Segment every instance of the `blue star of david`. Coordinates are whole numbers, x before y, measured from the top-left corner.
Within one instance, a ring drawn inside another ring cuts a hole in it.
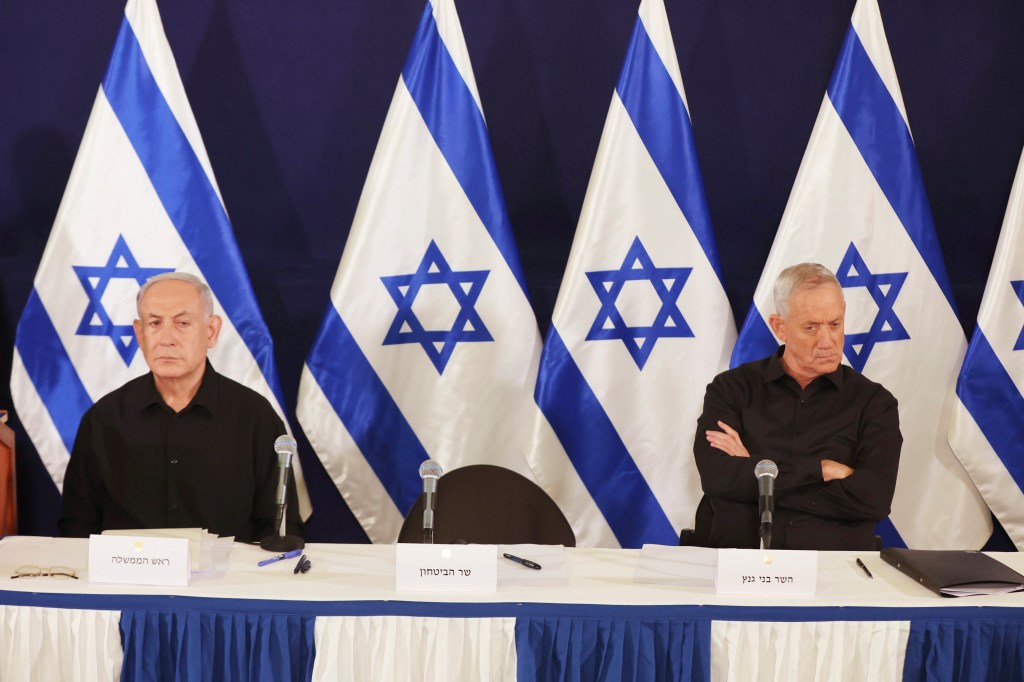
[[[416,271],[411,274],[380,277],[398,308],[396,315],[384,338],[383,345],[390,345],[412,343],[420,344],[440,375],[444,370],[457,344],[461,342],[490,342],[494,340],[474,307],[490,270],[468,271],[453,271],[432,239]],[[447,285],[460,307],[459,311],[450,330],[426,330],[413,311],[413,303],[424,285]]]
[[[1017,280],[1010,283],[1022,304],[1024,304],[1024,280]],[[1015,351],[1024,349],[1024,329],[1023,327],[1013,349]]]
[[[844,289],[859,287],[865,287],[878,307],[878,312],[868,331],[845,335],[844,351],[852,367],[862,372],[876,343],[911,339],[909,335],[893,308],[894,304],[909,272],[898,272],[882,274],[871,273],[852,241],[837,271],[837,278]]]
[[[86,309],[75,333],[82,336],[105,336],[109,338],[124,361],[126,366],[130,365],[138,349],[138,343],[131,324],[114,324],[103,304],[102,298],[111,280],[118,279],[134,279],[140,287],[150,278],[161,273],[170,272],[175,268],[144,268],[139,265],[122,235],[119,236],[106,263],[101,266],[72,266],[89,299]]]
[[[643,369],[658,339],[695,337],[676,303],[693,267],[657,268],[637,236],[629,249],[620,268],[616,270],[586,272],[587,277],[601,302],[601,307],[585,340],[621,340],[639,368]],[[651,325],[629,327],[615,304],[625,284],[630,281],[648,281],[661,301],[661,307]]]

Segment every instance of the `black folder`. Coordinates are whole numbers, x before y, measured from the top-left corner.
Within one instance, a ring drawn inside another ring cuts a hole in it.
[[[1024,590],[1024,576],[988,555],[975,551],[919,550],[896,548],[885,548],[880,551],[881,558],[924,586],[946,597],[971,596],[993,594],[1002,594]]]

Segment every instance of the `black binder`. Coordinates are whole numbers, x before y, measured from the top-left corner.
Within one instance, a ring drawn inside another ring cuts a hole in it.
[[[945,597],[951,597],[1009,593],[1024,590],[1024,576],[987,555],[976,551],[918,550],[895,548],[883,548],[880,553],[881,558],[921,584]]]

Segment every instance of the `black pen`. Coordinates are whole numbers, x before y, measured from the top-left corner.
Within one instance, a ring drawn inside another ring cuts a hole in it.
[[[857,565],[859,565],[867,575],[869,578],[873,579],[873,575],[863,561],[859,557],[856,560]]]
[[[537,570],[541,570],[541,565],[529,560],[507,553],[503,553],[503,557],[510,560],[520,564],[526,567]]]

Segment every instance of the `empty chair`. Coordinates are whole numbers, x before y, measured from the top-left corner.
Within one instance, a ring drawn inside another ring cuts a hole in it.
[[[455,469],[439,478],[435,504],[434,543],[518,544],[558,544],[575,547],[575,538],[572,528],[559,508],[541,487],[518,473],[495,465],[478,464]],[[421,543],[423,539],[422,521],[424,500],[422,494],[406,515],[398,542]]]
[[[695,518],[694,529],[683,529],[680,534],[680,546],[710,547],[710,529],[713,512],[711,508],[709,499],[706,495],[701,498],[695,513]]]

